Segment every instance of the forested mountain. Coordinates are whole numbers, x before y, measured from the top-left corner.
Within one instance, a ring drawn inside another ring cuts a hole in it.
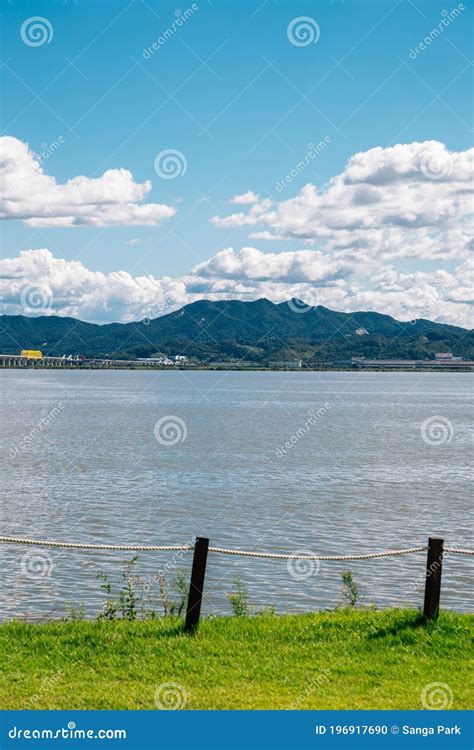
[[[379,357],[428,358],[438,351],[450,351],[465,358],[474,358],[474,335],[472,331],[423,319],[403,323],[387,315],[374,312],[341,313],[319,306],[307,309],[299,300],[275,304],[265,298],[250,302],[201,300],[188,305],[179,310],[152,320],[123,324],[115,323],[99,325],[59,316],[0,316],[0,352],[17,353],[24,348],[38,348],[48,355],[83,354],[90,357],[130,358],[151,356],[156,353],[183,354],[205,361],[215,359],[243,359],[256,362],[301,357],[306,361],[331,361],[358,356]]]

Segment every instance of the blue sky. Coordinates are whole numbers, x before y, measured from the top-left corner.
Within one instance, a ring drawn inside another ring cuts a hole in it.
[[[251,190],[272,202],[293,199],[308,181],[322,190],[331,178],[343,172],[349,159],[356,153],[415,142],[438,141],[451,152],[465,152],[472,144],[471,56],[472,4],[465,1],[460,12],[425,49],[409,55],[457,3],[412,1],[349,2],[219,1],[176,4],[165,2],[91,2],[68,0],[4,3],[2,26],[2,134],[19,139],[37,153],[60,138],[63,142],[43,163],[43,171],[60,183],[81,175],[96,179],[109,169],[129,169],[136,183],[152,181],[145,201],[173,207],[175,215],[154,225],[34,227],[15,217],[2,221],[2,255],[14,259],[22,250],[48,248],[55,258],[81,262],[91,272],[125,271],[131,275],[180,278],[224,248],[250,246],[264,253],[310,252],[309,237],[270,228],[278,242],[249,237],[249,225],[216,226],[210,219],[235,212],[228,199]],[[451,274],[463,256],[438,261],[427,255],[394,262],[397,272],[435,271],[441,267]],[[169,148],[180,151],[186,163],[185,175],[163,180],[154,169],[155,155]],[[53,38],[37,47],[25,43],[20,33],[23,22],[38,15],[48,21]],[[288,24],[302,16],[313,20],[318,40],[300,47],[289,40]],[[328,144],[279,192],[275,187],[308,153],[308,145],[326,139]],[[157,50],[145,53],[187,8],[193,11]],[[313,250],[324,250],[318,234]],[[347,294],[340,305],[349,304]]]

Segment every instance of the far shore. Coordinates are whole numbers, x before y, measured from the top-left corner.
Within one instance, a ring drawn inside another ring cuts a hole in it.
[[[96,370],[131,371],[164,372],[189,371],[222,371],[245,372],[262,372],[266,373],[279,372],[343,372],[358,373],[362,372],[409,373],[431,373],[450,372],[473,373],[474,367],[456,367],[444,365],[424,366],[389,367],[383,366],[379,367],[373,366],[350,366],[346,367],[325,365],[315,366],[306,366],[295,368],[257,366],[207,365],[202,364],[183,366],[160,366],[118,365],[108,364],[107,366],[93,365],[80,366],[70,365],[63,366],[49,365],[49,367],[16,365],[12,366],[0,366],[0,370],[36,370],[40,371],[51,370],[85,371]]]

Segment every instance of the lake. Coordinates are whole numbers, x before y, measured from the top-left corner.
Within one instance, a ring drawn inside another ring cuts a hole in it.
[[[447,546],[472,546],[468,531],[471,496],[473,377],[467,373],[276,372],[11,370],[0,372],[3,419],[0,534],[75,542],[126,544],[189,544],[195,535],[208,536],[213,546],[285,553],[350,554],[425,545],[429,535],[443,535]],[[278,612],[328,609],[341,602],[341,573],[349,569],[360,589],[360,602],[385,607],[423,604],[425,552],[373,561],[301,563],[210,554],[203,611],[214,614],[231,613],[228,597],[238,578],[247,588],[254,611],[273,606]],[[116,587],[130,553],[20,547],[0,543],[3,576],[0,588],[0,617],[54,618],[82,605],[87,616],[98,614],[104,600],[97,574],[107,573]],[[189,571],[192,553],[149,552],[140,554],[136,567],[153,605],[160,606],[155,577],[162,570],[170,587],[177,569]],[[458,611],[469,610],[470,558],[447,554],[443,568],[442,605]]]

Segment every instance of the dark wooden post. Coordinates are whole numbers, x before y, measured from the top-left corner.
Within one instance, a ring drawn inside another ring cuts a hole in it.
[[[194,553],[187,607],[185,623],[185,632],[190,633],[195,631],[199,622],[200,616],[204,583],[209,543],[209,538],[197,537],[195,542]]]
[[[426,577],[424,603],[423,615],[426,620],[433,620],[437,619],[439,612],[443,554],[443,549],[444,539],[437,537],[430,537],[428,541],[428,547],[426,571]]]

